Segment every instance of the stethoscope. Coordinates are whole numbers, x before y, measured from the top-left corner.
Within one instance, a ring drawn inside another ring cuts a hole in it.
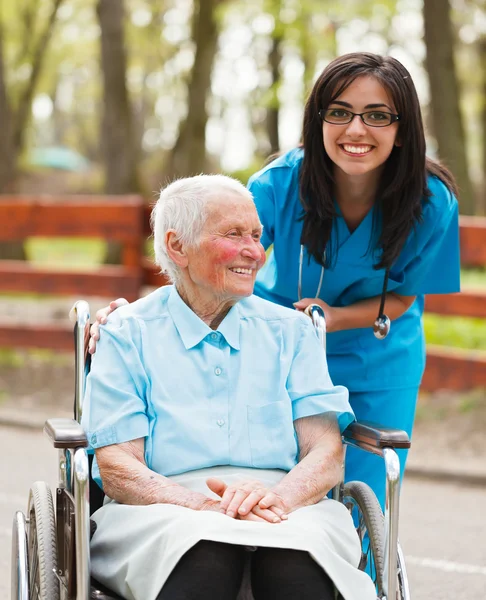
[[[390,268],[388,267],[385,271],[383,286],[382,290],[379,310],[377,318],[373,327],[374,336],[378,339],[382,340],[388,335],[391,327],[391,322],[388,316],[384,312]],[[302,300],[302,280],[303,272],[304,250],[304,246],[300,246],[299,268],[298,291],[298,297],[299,301]],[[325,268],[321,265],[321,271],[319,281],[315,298],[319,298],[322,286]]]

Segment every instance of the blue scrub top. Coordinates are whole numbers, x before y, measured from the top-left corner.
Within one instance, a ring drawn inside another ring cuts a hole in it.
[[[182,301],[174,286],[166,286],[137,301],[116,311],[102,330],[87,383],[82,422],[92,449],[145,437],[145,459],[148,467],[165,476],[220,465],[291,470],[298,461],[298,449],[293,420],[325,413],[334,413],[342,432],[354,418],[346,388],[332,385],[326,365],[325,354],[308,317],[253,296],[245,298],[232,307],[216,331],[212,330]],[[93,470],[94,479],[100,484],[99,473],[95,463]]]
[[[421,318],[424,305],[423,294],[460,292],[460,274],[458,204],[456,198],[438,178],[429,175],[428,186],[432,196],[423,205],[423,220],[410,235],[400,255],[390,271],[388,290],[403,295],[418,296],[406,313],[392,323],[390,334],[383,340],[376,339],[371,328],[352,329],[327,334],[327,355],[330,375],[334,383],[344,385],[351,391],[389,390],[420,385],[425,365],[425,344]],[[257,277],[255,294],[284,306],[291,307],[298,297],[299,259],[303,209],[299,198],[299,172],[303,157],[303,149],[297,148],[283,155],[250,178],[248,186],[253,195],[264,230],[262,241],[266,249],[271,248],[267,261]],[[338,253],[334,266],[325,270],[320,298],[331,306],[348,306],[360,300],[381,295],[385,269],[375,270],[372,266],[378,262],[379,252],[370,249],[374,212],[370,211],[355,231],[350,233],[343,218],[338,215],[334,222],[332,236],[337,241]],[[302,282],[302,297],[315,297],[322,268],[304,252],[304,262]]]

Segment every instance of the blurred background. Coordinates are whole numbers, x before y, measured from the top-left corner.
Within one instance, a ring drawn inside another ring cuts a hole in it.
[[[428,154],[441,159],[453,172],[459,184],[463,251],[462,289],[474,292],[462,298],[430,300],[425,321],[428,345],[476,352],[472,358],[476,375],[486,365],[486,257],[486,0],[201,0],[1,0],[0,21],[0,196],[11,206],[2,213],[0,241],[0,321],[57,321],[66,325],[70,298],[53,279],[34,278],[34,268],[70,272],[94,271],[104,264],[128,264],[122,245],[93,230],[92,235],[61,236],[68,225],[42,223],[31,233],[24,224],[13,231],[22,201],[38,203],[43,198],[93,197],[135,195],[148,205],[162,186],[174,177],[204,172],[225,172],[246,181],[271,154],[299,144],[304,102],[318,74],[335,56],[352,51],[368,51],[395,56],[409,69],[418,90],[426,126]],[[486,379],[467,374],[471,363],[464,355],[455,383],[440,381],[449,364],[442,359],[430,388],[478,388]],[[13,331],[11,337],[0,336],[0,362],[16,362],[23,346],[49,346]],[[93,300],[93,310],[125,291],[116,285]],[[97,295],[80,277],[75,290],[77,297]],[[3,379],[4,395],[10,398],[12,386]],[[114,227],[121,227],[114,212],[107,208]],[[158,283],[144,275],[138,285]],[[139,234],[141,240],[149,234],[146,222]],[[150,257],[150,242],[145,242],[142,251]],[[56,234],[46,238],[46,227]]]
[[[416,600],[435,598],[447,600],[485,596],[486,558],[480,496],[486,493],[486,192],[486,0],[0,0],[0,445],[8,456],[16,443],[16,465],[4,464],[12,489],[0,495],[0,540],[7,551],[0,554],[0,597],[8,597],[10,517],[24,500],[29,485],[53,456],[49,447],[36,463],[44,418],[72,415],[73,370],[68,312],[74,300],[88,296],[93,313],[119,295],[134,298],[161,283],[150,264],[148,207],[161,187],[176,176],[219,171],[246,180],[271,154],[299,144],[305,99],[317,75],[333,57],[356,50],[393,55],[409,69],[418,90],[426,126],[428,154],[441,159],[454,173],[460,188],[462,275],[462,294],[427,298],[425,322],[428,362],[407,473],[421,478],[405,485],[402,532]]]
[[[21,203],[74,197],[135,196],[148,205],[163,185],[175,177],[204,172],[225,172],[246,181],[271,154],[299,144],[304,102],[317,74],[337,55],[358,50],[393,55],[409,69],[418,90],[426,125],[428,154],[441,159],[453,172],[459,184],[462,219],[463,289],[472,293],[461,298],[430,299],[425,323],[430,356],[436,346],[464,350],[454,384],[441,379],[452,363],[442,360],[430,388],[471,389],[486,386],[486,219],[486,0],[200,0],[1,0],[0,21],[0,198],[10,206],[1,213],[0,256],[0,321],[58,321],[66,324],[70,301],[54,279],[35,279],[36,269],[95,272],[103,264],[133,266],[120,244],[93,230],[92,235],[69,237],[67,224],[39,224],[33,233],[17,223]],[[18,361],[18,347],[57,345],[35,343],[33,335],[25,343],[18,332],[0,339],[0,362]],[[120,284],[94,298],[94,309],[124,292]],[[79,275],[76,296],[95,295]],[[3,378],[4,396],[11,397],[11,386]],[[140,241],[149,235],[146,223],[139,232]],[[138,285],[156,283],[144,274]],[[105,207],[117,228],[116,213]],[[56,237],[38,235],[49,228]],[[142,250],[150,257],[150,242]],[[94,229],[100,217],[92,218]]]
[[[1,192],[116,193],[139,192],[150,198],[168,178],[206,171],[223,171],[246,179],[270,153],[291,148],[299,142],[304,101],[318,73],[336,55],[359,50],[393,55],[409,69],[418,89],[427,128],[429,154],[438,156],[453,170],[461,189],[462,214],[484,214],[486,102],[486,0],[309,0],[2,0],[0,22],[0,188]]]

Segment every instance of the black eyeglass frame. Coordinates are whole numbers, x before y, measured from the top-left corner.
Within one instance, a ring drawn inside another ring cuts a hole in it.
[[[355,113],[345,108],[341,109],[334,109],[335,110],[341,110],[350,113],[351,117],[349,121],[339,123],[328,121],[325,117],[326,112],[333,109],[320,109],[318,112],[320,118],[326,122],[333,125],[343,125],[351,123],[355,117],[355,116],[359,116],[362,121],[364,125],[374,127],[380,128],[389,126],[395,122],[400,121],[400,115],[391,113],[384,111],[380,111],[376,110],[366,111],[362,113]],[[391,121],[385,125],[372,125],[364,121],[363,115],[374,113],[378,112],[389,115],[391,117]]]

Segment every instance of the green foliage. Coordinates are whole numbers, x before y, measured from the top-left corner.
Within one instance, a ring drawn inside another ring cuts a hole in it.
[[[461,285],[463,289],[470,288],[486,288],[486,268],[482,269],[465,269],[461,270]]]
[[[239,180],[246,186],[249,178],[264,166],[266,159],[262,158],[259,161],[256,157],[248,167],[230,172],[226,174]]]
[[[23,354],[15,349],[9,348],[0,348],[0,366],[4,366],[16,368],[24,366],[25,362],[25,358]]]
[[[28,349],[23,350],[12,348],[0,348],[0,367],[9,367],[15,369],[22,369],[33,364],[46,364],[67,365],[71,364],[73,360],[71,354],[47,349]],[[5,397],[5,392],[0,389],[0,403]]]
[[[486,350],[486,320],[482,319],[463,317],[447,317],[428,314],[424,314],[424,326],[426,342],[430,344],[456,347],[470,349]]]
[[[27,259],[35,264],[46,266],[53,269],[62,269],[79,270],[88,269],[103,264],[106,252],[107,245],[105,241],[100,239],[86,238],[49,238],[37,237],[27,239],[25,243],[25,248]]]

